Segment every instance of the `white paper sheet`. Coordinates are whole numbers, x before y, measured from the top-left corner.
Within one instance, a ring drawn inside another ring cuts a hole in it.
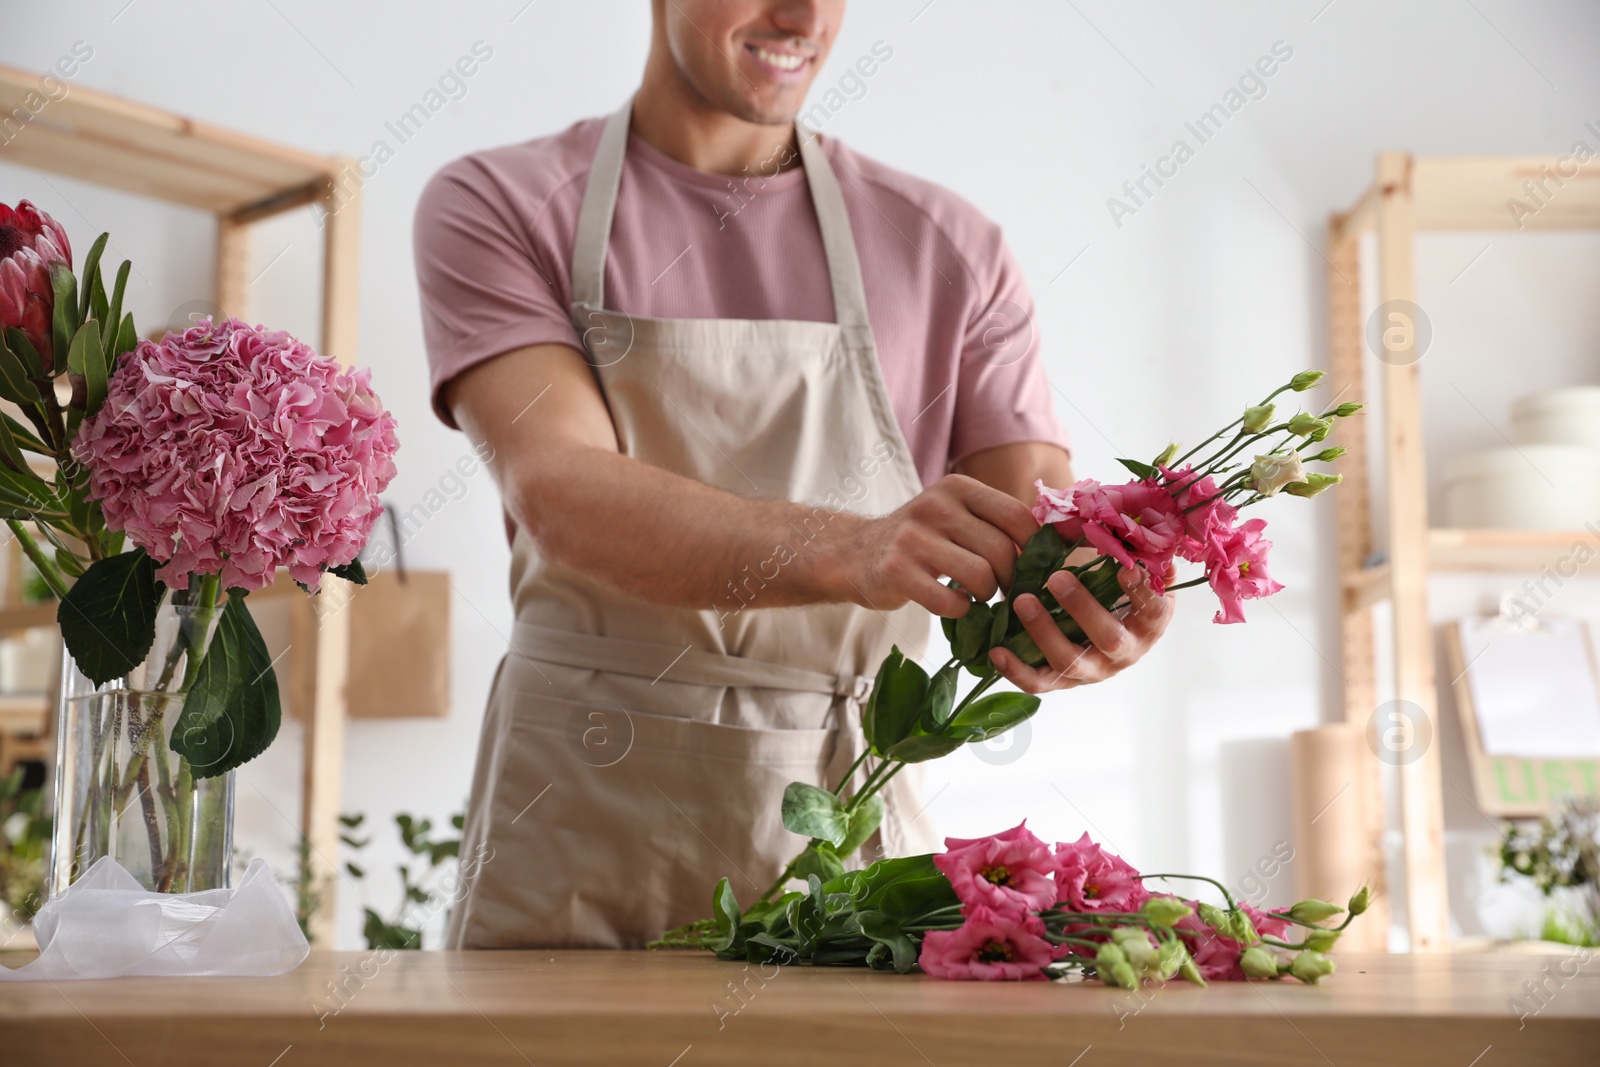
[[[310,949],[274,877],[261,859],[253,860],[236,888],[183,894],[163,894],[144,890],[130,874],[110,857],[102,857],[59,897],[46,901],[32,923],[41,956],[16,970],[0,966],[0,980],[96,979],[129,976],[270,976],[290,971],[305,959]]]
[[[1600,758],[1600,702],[1590,651],[1587,625],[1580,620],[1540,617],[1538,629],[1511,630],[1489,618],[1466,618],[1459,623],[1467,676],[1484,751],[1489,755],[1528,758]]]

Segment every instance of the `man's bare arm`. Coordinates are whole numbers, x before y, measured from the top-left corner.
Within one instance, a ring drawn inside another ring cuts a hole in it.
[[[623,456],[601,392],[581,352],[564,345],[540,345],[509,352],[462,372],[445,389],[445,402],[473,443],[493,448],[492,469],[512,519],[532,536],[546,557],[645,601],[703,609],[718,600],[746,566],[767,560],[814,508],[783,501],[752,501]],[[846,601],[887,611],[913,601],[940,615],[960,616],[968,598],[939,583],[949,576],[986,599],[1010,580],[1016,551],[1038,527],[1018,497],[959,474],[943,478],[893,514],[875,519],[841,512],[764,587],[760,607]]]

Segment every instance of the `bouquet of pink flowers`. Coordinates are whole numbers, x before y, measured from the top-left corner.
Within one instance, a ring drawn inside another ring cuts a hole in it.
[[[1338,482],[1341,476],[1307,470],[1306,463],[1336,461],[1346,450],[1323,445],[1336,420],[1355,415],[1359,403],[1277,418],[1276,398],[1313,389],[1324,375],[1310,370],[1296,376],[1193,449],[1170,445],[1149,463],[1122,458],[1134,480],[1113,487],[1086,479],[1063,491],[1039,484],[1033,513],[1041,526],[1019,553],[1010,587],[993,604],[974,601],[960,618],[942,620],[952,657],[932,674],[894,648],[878,670],[861,722],[866,744],[861,756],[832,788],[793,781],[782,798],[783,826],[809,840],[766,892],[742,912],[724,878],[714,895],[714,917],[666,933],[657,945],[701,945],[728,957],[881,965],[950,977],[1036,977],[1064,965],[1088,967],[1114,985],[1184,972],[1190,978],[1293,975],[1309,982],[1332,969],[1323,954],[1338,932],[1318,928],[1298,946],[1281,940],[1288,923],[1315,924],[1344,909],[1309,900],[1287,913],[1258,913],[1227,900],[1226,911],[1145,891],[1141,874],[1085,839],[1052,853],[1022,828],[974,842],[952,840],[945,856],[888,859],[851,873],[845,865],[884,818],[881,789],[907,764],[931,760],[1010,731],[1039,710],[1038,695],[988,691],[1000,679],[989,653],[1002,646],[1034,668],[1046,659],[1012,607],[1018,596],[1035,595],[1068,640],[1083,642],[1086,635],[1045,586],[1050,575],[1066,569],[1107,609],[1123,613],[1130,603],[1117,577],[1122,569],[1140,568],[1157,594],[1204,584],[1218,597],[1217,623],[1244,622],[1243,601],[1271,595],[1283,587],[1270,577],[1264,519],[1240,520],[1240,511],[1279,494],[1312,498]],[[1199,565],[1200,576],[1176,583],[1179,562]],[[962,671],[979,680],[958,700]],[[794,879],[806,880],[810,893],[784,891]],[[1365,909],[1366,897],[1358,893],[1350,913]],[[1297,952],[1290,963],[1272,950]]]

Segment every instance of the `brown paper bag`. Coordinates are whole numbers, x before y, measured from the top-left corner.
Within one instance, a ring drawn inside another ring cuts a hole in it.
[[[350,669],[347,692],[348,714],[353,718],[446,717],[450,711],[450,584],[447,572],[389,569],[370,576],[368,583],[354,591],[351,601]]]

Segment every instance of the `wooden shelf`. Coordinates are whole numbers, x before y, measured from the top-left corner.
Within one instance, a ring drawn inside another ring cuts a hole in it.
[[[1600,533],[1583,530],[1566,531],[1434,528],[1429,531],[1428,564],[1430,572],[1537,574],[1549,570],[1567,579],[1578,573],[1600,574]],[[1385,601],[1390,597],[1391,569],[1387,563],[1382,563],[1346,574],[1342,584],[1345,612],[1360,611]]]
[[[336,166],[329,158],[261,140],[75,85],[67,96],[41,104],[40,74],[0,65],[0,112],[15,122],[17,113],[34,117],[0,145],[0,161],[55,172],[86,181],[230,216],[291,196],[294,191],[305,190],[300,205],[318,197]]]
[[[1435,631],[1428,605],[1430,573],[1572,574],[1600,570],[1600,559],[1584,560],[1583,548],[1600,549],[1600,530],[1540,531],[1429,528],[1419,362],[1386,358],[1368,349],[1362,279],[1375,266],[1377,304],[1401,309],[1417,300],[1414,251],[1419,232],[1600,229],[1600,161],[1572,157],[1417,158],[1399,151],[1378,155],[1373,181],[1349,210],[1328,218],[1330,386],[1344,401],[1366,401],[1368,379],[1375,381],[1382,421],[1369,456],[1364,426],[1335,430],[1335,442],[1350,449],[1340,467],[1346,478],[1338,493],[1343,699],[1345,722],[1363,731],[1384,702],[1397,699],[1412,704],[1424,719],[1437,719]],[[1443,783],[1439,744],[1397,766],[1406,902],[1413,951],[1444,951],[1449,945],[1449,908],[1444,844]],[[1377,756],[1365,766],[1359,795],[1365,812],[1364,840],[1343,840],[1321,847],[1360,856],[1381,904],[1386,883],[1383,856],[1384,804]],[[1391,603],[1392,677],[1379,690],[1371,606]],[[1378,566],[1366,566],[1374,545],[1372,470],[1382,466],[1383,520],[1375,538],[1387,548],[1387,560]],[[1358,240],[1369,233],[1377,240],[1371,267],[1363,267]],[[1513,213],[1513,201],[1529,209]]]

